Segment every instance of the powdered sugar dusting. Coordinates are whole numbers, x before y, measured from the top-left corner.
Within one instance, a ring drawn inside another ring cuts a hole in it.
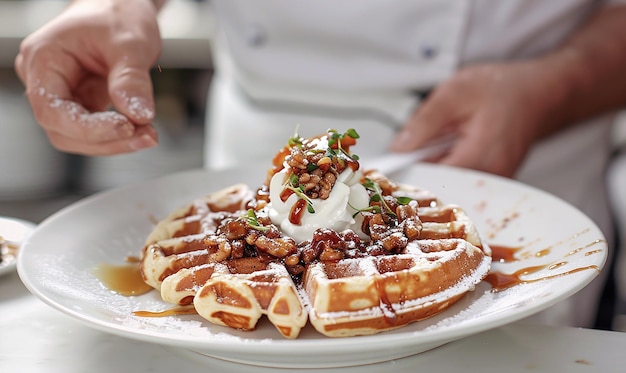
[[[126,90],[122,90],[114,93],[124,101],[125,101],[128,112],[133,118],[141,120],[151,120],[154,116],[154,111],[148,107],[147,103],[145,98],[140,97],[129,94]]]
[[[358,260],[358,264],[364,275],[369,276],[375,275],[379,273],[376,265],[373,259],[374,258],[363,258],[362,260]]]
[[[148,108],[144,103],[144,99],[137,97],[129,97],[128,100],[128,109],[131,115],[132,116],[139,119],[152,119],[154,116],[154,111]]]
[[[35,89],[36,94],[45,98],[49,104],[49,108],[63,111],[69,118],[72,122],[78,122],[88,130],[101,129],[99,134],[105,134],[110,133],[111,139],[119,136],[120,132],[111,131],[112,125],[123,134],[129,136],[134,133],[134,127],[129,121],[127,117],[120,113],[115,111],[111,111],[91,112],[77,102],[68,99],[62,98],[56,94],[47,92],[43,86],[40,86]],[[131,106],[137,110],[142,106],[135,100],[130,100],[135,103]]]

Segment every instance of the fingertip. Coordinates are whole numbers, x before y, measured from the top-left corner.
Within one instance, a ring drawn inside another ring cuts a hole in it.
[[[134,94],[128,91],[118,91],[112,95],[113,103],[117,110],[127,116],[134,124],[145,125],[151,123],[155,116],[154,104],[152,99],[141,94]]]
[[[131,96],[127,98],[128,110],[128,115],[139,124],[148,124],[154,119],[155,115],[154,106],[153,101],[148,99],[144,97],[135,96]]]
[[[125,115],[136,124],[148,124],[155,118],[154,100],[152,90],[152,82],[149,73],[149,69],[137,66],[127,61],[124,61],[129,65],[120,63],[111,70],[109,77],[109,94],[113,104],[117,110]]]
[[[156,138],[147,133],[144,133],[130,140],[129,146],[132,151],[136,151],[144,149],[155,147],[158,143]]]
[[[133,151],[155,147],[158,143],[158,134],[155,128],[151,125],[145,125],[136,128],[136,132],[134,136],[129,143],[129,148]]]

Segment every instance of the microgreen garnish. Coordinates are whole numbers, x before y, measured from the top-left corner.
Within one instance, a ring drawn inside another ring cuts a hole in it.
[[[289,176],[288,181],[289,186],[296,187],[298,186],[299,182],[299,178],[297,174],[293,173],[292,172]]]
[[[369,178],[365,178],[364,182],[361,183],[367,190],[371,192],[370,202],[370,206],[364,208],[357,211],[353,216],[354,217],[359,213],[363,212],[372,211],[375,213],[382,213],[384,207],[384,211],[391,216],[396,216],[395,212],[392,210],[385,200],[382,190],[379,184],[375,182]],[[396,197],[396,202],[400,205],[407,205],[413,200],[409,197]],[[376,205],[372,205],[372,202],[377,202],[380,203]]]
[[[330,136],[328,142],[329,146],[331,146],[337,144],[338,148],[341,148],[341,140],[342,140],[347,136],[348,136],[354,139],[358,139],[360,137],[356,130],[352,128],[349,128],[345,133],[341,134],[338,133],[337,130],[333,129],[329,129],[328,132]]]
[[[355,207],[349,204],[353,209],[357,210],[353,215],[352,214],[352,218],[354,218],[360,213],[367,212],[371,211],[375,213],[381,213],[381,210],[379,205],[375,205],[366,207],[367,208],[358,209],[358,211]]]
[[[355,129],[351,128],[342,134],[338,133],[336,129],[328,129],[328,147],[327,154],[330,156],[337,156],[338,154],[336,150],[355,160],[359,159],[358,155],[354,154],[350,154],[347,149],[343,149],[342,144],[342,140],[347,137],[354,139],[360,138],[358,133]],[[338,150],[333,149],[333,148],[335,145]]]
[[[297,126],[293,136],[292,137],[288,139],[288,146],[291,147],[301,147],[303,144],[304,139],[298,134],[299,126]]]
[[[386,202],[383,196],[383,193],[380,185],[369,178],[366,178],[362,185],[367,189],[374,193],[370,196],[370,202],[379,202],[389,215],[395,215],[395,214]]]
[[[310,198],[305,194],[302,186],[296,187],[295,187],[291,185],[286,185],[286,188],[290,190],[295,194],[301,199],[305,200],[307,204],[307,211],[312,214],[316,212],[315,211],[312,205],[312,202]]]
[[[295,134],[295,135],[288,139],[288,146],[291,147],[301,147],[303,143],[303,139],[297,134]]]
[[[270,228],[265,226],[262,226],[259,222],[255,212],[253,209],[248,209],[246,215],[243,217],[250,228],[263,232],[267,232]]]
[[[312,203],[311,199],[305,194],[303,186],[299,184],[299,176],[293,173],[289,175],[287,184],[285,187],[293,192],[301,199],[305,200],[307,204],[307,211],[310,213],[315,213]]]
[[[408,205],[413,199],[409,197],[397,197],[396,200],[397,201],[399,205]]]

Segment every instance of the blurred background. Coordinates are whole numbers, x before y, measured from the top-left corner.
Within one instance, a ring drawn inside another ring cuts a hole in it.
[[[16,217],[38,223],[56,211],[86,196],[104,190],[178,171],[202,167],[204,123],[207,91],[212,75],[210,40],[215,30],[215,19],[211,17],[210,0],[170,0],[158,17],[164,42],[162,55],[152,72],[156,99],[156,125],[160,138],[160,146],[134,154],[97,158],[64,154],[53,149],[34,119],[24,95],[24,88],[14,72],[13,62],[22,39],[59,13],[70,0],[0,0],[0,216]],[[626,246],[626,115],[622,115],[615,126],[614,139],[614,162],[607,172],[618,232],[619,247]],[[617,289],[613,281],[607,286],[603,310],[604,328],[626,331],[626,249],[618,249],[618,260],[606,269],[616,279]]]

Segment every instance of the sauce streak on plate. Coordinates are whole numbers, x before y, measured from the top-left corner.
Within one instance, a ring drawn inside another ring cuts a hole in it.
[[[598,266],[594,265],[579,267],[564,272],[547,275],[538,278],[528,279],[524,279],[523,277],[545,269],[554,270],[566,265],[568,261],[560,261],[545,264],[529,266],[521,268],[511,273],[507,273],[493,270],[486,276],[485,281],[491,284],[493,291],[501,291],[520,284],[530,283],[563,276],[586,270],[595,270],[599,272],[601,270]],[[493,263],[508,263],[520,261],[519,254],[523,247],[516,247],[491,244]],[[573,255],[605,241],[601,240],[597,240],[587,245],[579,248],[568,253],[567,256]],[[545,249],[536,252],[533,257],[542,257],[550,254],[550,249]],[[584,253],[585,256],[601,253],[603,250],[591,250]]]

